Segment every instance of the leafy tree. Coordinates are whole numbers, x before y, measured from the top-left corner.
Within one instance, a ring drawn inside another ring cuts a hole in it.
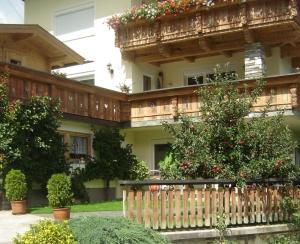
[[[41,184],[44,188],[48,180],[53,173],[66,172],[68,168],[64,158],[65,149],[61,137],[57,131],[60,125],[61,114],[59,102],[55,101],[48,97],[32,97],[25,102],[17,101],[11,106],[8,105],[7,92],[5,85],[1,85],[0,92],[3,97],[1,104],[3,107],[0,122],[0,163],[3,167],[3,171],[4,175],[12,168],[21,170],[26,176],[29,183],[35,182]]]
[[[182,176],[192,178],[200,177],[207,178],[226,178],[236,180],[241,183],[250,178],[287,177],[292,177],[296,169],[292,162],[292,157],[296,144],[292,137],[292,133],[284,122],[283,112],[279,112],[274,116],[269,116],[268,112],[269,106],[258,114],[249,118],[251,111],[252,104],[257,101],[258,97],[262,93],[263,81],[257,81],[255,87],[250,90],[246,85],[241,89],[238,83],[234,82],[229,82],[234,79],[233,74],[227,73],[223,73],[218,70],[215,74],[213,79],[210,85],[199,89],[198,94],[201,101],[200,114],[201,112],[201,122],[196,122],[190,118],[182,116],[179,124],[173,124],[165,123],[164,127],[174,138],[174,142],[172,145],[172,151],[177,169]]]
[[[121,179],[129,179],[131,170],[133,166],[138,164],[136,157],[132,152],[132,145],[123,145],[124,141],[124,136],[122,136],[117,128],[104,127],[100,129],[95,131],[94,136],[93,143],[93,147],[95,155],[95,159],[87,163],[86,168],[86,175],[89,180],[99,178],[105,179],[106,199],[108,198],[109,181],[116,178]]]

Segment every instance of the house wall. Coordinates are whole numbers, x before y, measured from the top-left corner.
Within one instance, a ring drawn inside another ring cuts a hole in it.
[[[122,60],[120,50],[115,47],[115,38],[114,31],[107,26],[106,22],[109,17],[114,14],[120,13],[132,6],[135,6],[146,1],[136,0],[123,0],[116,3],[107,4],[107,2],[99,0],[55,0],[49,1],[31,0],[27,0],[25,6],[25,23],[37,23],[50,32],[55,33],[55,15],[65,13],[88,6],[94,6],[94,27],[89,29],[82,30],[67,34],[56,36],[61,40],[91,62],[87,64],[61,69],[60,72],[67,73],[70,78],[81,80],[95,78],[95,85],[115,90],[119,90],[119,86],[124,83],[132,87],[132,92],[143,92],[143,74],[152,77],[152,89],[156,89],[157,77],[159,71],[164,72],[164,87],[176,87],[184,85],[184,75],[195,73],[212,73],[216,64],[221,64],[229,63],[231,68],[236,71],[240,79],[244,79],[244,52],[236,53],[230,58],[221,55],[212,57],[197,59],[193,64],[186,61],[164,64],[158,67],[148,64],[136,64]],[[291,63],[290,59],[280,59],[280,48],[273,48],[271,52],[271,56],[266,58],[267,71],[267,75],[274,75],[285,74],[291,72]],[[113,70],[113,75],[109,72],[107,66],[110,63]],[[77,19],[78,23],[75,20],[74,25],[78,24],[81,20]]]
[[[157,144],[164,144],[169,143],[173,140],[172,139],[170,135],[164,131],[162,127],[157,127],[153,128],[149,127],[151,128],[133,129],[127,129],[122,131],[125,135],[125,143],[134,145],[133,146],[133,152],[137,157],[140,160],[142,160],[146,162],[151,170],[154,170],[154,145]]]
[[[10,63],[11,59],[17,60],[22,62],[22,66],[29,68],[30,68],[41,71],[49,72],[50,68],[46,57],[42,55],[39,51],[27,45],[24,45],[19,43],[13,46],[11,44],[10,47],[6,49],[5,44],[4,44],[0,50],[0,61]]]
[[[81,55],[87,60],[92,62],[83,65],[60,69],[60,72],[67,73],[68,77],[80,80],[84,77],[94,77],[95,81],[95,85],[118,91],[119,84],[125,82],[132,85],[132,64],[122,60],[119,49],[114,46],[114,31],[108,28],[106,23],[107,17],[123,11],[131,6],[131,0],[127,0],[117,1],[117,4],[109,4],[105,1],[73,0],[53,0],[49,1],[31,0],[27,0],[25,6],[25,23],[30,24],[38,24],[53,34],[55,31],[55,15],[62,13],[66,13],[85,6],[94,6],[95,15],[94,20],[94,28],[86,29],[63,35],[55,36]],[[107,64],[111,64],[114,73],[111,75],[107,68]],[[75,21],[74,25],[78,24]],[[77,21],[80,22],[79,18]]]

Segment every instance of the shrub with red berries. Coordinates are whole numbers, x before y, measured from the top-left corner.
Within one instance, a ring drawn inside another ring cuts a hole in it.
[[[274,116],[268,116],[269,107],[267,107],[257,116],[247,116],[251,113],[250,109],[252,105],[262,93],[264,85],[262,81],[257,81],[256,86],[250,91],[246,87],[242,90],[238,87],[238,83],[229,82],[234,78],[231,74],[225,75],[218,67],[211,84],[201,88],[198,92],[202,103],[199,111],[202,115],[200,123],[195,121],[188,117],[180,117],[180,123],[176,124],[165,123],[164,128],[173,136],[174,140],[172,144],[172,152],[176,161],[181,163],[177,164],[177,168],[181,175],[195,178],[199,177],[206,178],[219,178],[236,180],[243,183],[246,179],[278,177],[283,178],[295,177],[299,173],[299,168],[294,165],[292,156],[296,145],[291,132],[284,120],[283,113],[279,112]]]

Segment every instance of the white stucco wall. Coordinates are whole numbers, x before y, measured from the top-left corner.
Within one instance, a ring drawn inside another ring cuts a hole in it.
[[[113,0],[109,2],[98,0],[53,0],[49,1],[33,0],[27,0],[25,8],[25,23],[37,23],[52,33],[54,32],[54,16],[58,14],[70,11],[85,6],[94,6],[95,13],[94,24],[94,28],[86,30],[78,31],[74,33],[58,36],[64,42],[91,62],[84,65],[66,68],[62,69],[61,72],[67,73],[70,78],[77,78],[91,76],[95,76],[95,85],[111,89],[118,90],[120,83],[125,83],[131,86],[133,92],[139,92],[143,91],[143,74],[152,77],[152,89],[156,89],[157,77],[159,71],[164,72],[164,87],[176,87],[184,85],[184,75],[189,74],[204,74],[212,73],[215,65],[229,63],[230,69],[236,71],[240,79],[244,79],[244,52],[236,53],[231,57],[226,57],[222,55],[198,59],[193,64],[186,61],[163,64],[159,67],[148,64],[136,64],[122,60],[120,50],[115,47],[115,38],[114,31],[107,26],[106,22],[108,17],[114,14],[119,13],[132,6],[140,4],[141,0],[123,0],[121,1]],[[267,70],[267,75],[273,75],[286,74],[292,71],[291,66],[291,61],[289,58],[281,59],[279,48],[273,48],[271,56],[266,58]],[[110,63],[113,70],[113,75],[109,72],[107,66]],[[82,20],[78,19],[78,24]],[[74,25],[77,25],[75,20]]]
[[[126,134],[125,135],[125,143],[134,145],[133,146],[133,150],[134,154],[138,157],[139,160],[142,160],[146,162],[149,166],[152,171],[154,168],[154,145],[157,144],[165,144],[171,142],[172,140],[171,136],[162,129],[162,127],[158,127],[152,128],[148,127],[150,128],[128,129],[122,130],[122,133]]]

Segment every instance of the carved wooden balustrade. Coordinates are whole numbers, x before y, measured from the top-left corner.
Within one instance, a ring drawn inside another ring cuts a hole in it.
[[[49,96],[56,99],[60,99],[62,107],[62,111],[65,116],[75,118],[85,118],[98,119],[98,121],[117,122],[130,120],[130,117],[128,113],[127,95],[122,93],[109,90],[93,86],[85,85],[75,81],[41,72],[21,67],[0,63],[0,72],[5,72],[9,74],[8,82],[9,90],[9,97],[12,102],[19,99],[24,100],[32,96]]]
[[[116,46],[120,48],[125,58],[129,58],[135,62],[153,62],[166,60],[191,56],[197,54],[228,50],[243,49],[243,43],[249,43],[257,41],[272,45],[285,41],[290,37],[278,34],[285,30],[290,35],[294,35],[293,31],[299,23],[299,7],[296,0],[248,0],[242,3],[239,1],[228,1],[227,3],[217,4],[213,7],[207,8],[202,7],[177,16],[162,16],[159,20],[153,21],[137,21],[120,26],[116,33]],[[234,33],[242,34],[243,41],[239,40],[238,34],[229,38],[228,34],[233,35]],[[195,39],[198,42],[190,42]]]
[[[195,92],[199,86],[192,86],[190,87],[185,87],[169,89],[165,89],[141,93],[132,94],[128,97],[131,103],[131,125],[134,126],[157,125],[164,121],[173,120],[177,118],[180,113],[194,117],[199,117],[200,115],[199,109],[201,102]],[[252,109],[253,112],[261,111],[267,104],[270,100],[270,110],[275,111],[284,109],[289,110],[298,110],[300,105],[300,92],[298,87],[300,80],[300,74],[293,74],[291,75],[279,76],[266,78],[266,84],[262,94],[254,105]],[[241,83],[241,87],[246,82],[251,87],[254,83],[254,81],[237,81]]]
[[[128,94],[118,92],[98,87],[82,84],[78,82],[41,72],[21,67],[0,63],[0,72],[9,72],[9,94],[12,102],[19,99],[23,100],[33,96],[48,96],[61,100],[63,113],[66,118],[83,120],[87,122],[112,123],[118,126],[120,122],[126,122],[131,121],[131,127],[154,125],[159,125],[163,121],[176,119],[180,113],[195,117],[200,117],[199,108],[201,102],[195,92],[198,87],[193,86],[156,90],[142,93]],[[265,107],[271,98],[271,110],[274,111],[283,109],[290,110],[298,110],[300,107],[300,89],[299,91],[300,74],[286,75],[266,78],[266,85],[262,95],[257,102],[252,108],[253,112],[258,111]],[[250,86],[254,84],[254,80],[238,81],[241,85],[245,82]]]

